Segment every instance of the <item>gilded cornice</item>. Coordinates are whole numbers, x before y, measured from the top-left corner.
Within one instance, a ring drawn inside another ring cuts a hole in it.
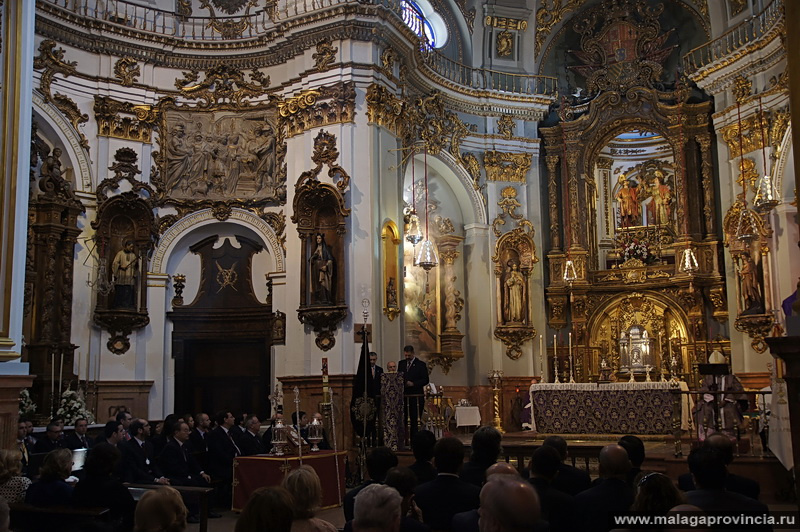
[[[502,181],[519,182],[524,183],[526,180],[526,175],[532,164],[532,156],[528,153],[509,153],[494,151],[485,151],[483,159],[488,181]]]
[[[366,97],[368,122],[384,127],[397,135],[401,135],[403,110],[406,104],[404,100],[394,95],[385,87],[379,84],[373,83],[368,88]]]
[[[766,113],[759,114],[755,113],[741,120],[741,130],[738,121],[720,129],[721,136],[728,146],[729,150],[729,159],[741,156],[740,145],[740,130],[741,132],[741,148],[745,154],[765,147],[765,143],[769,143],[771,123]]]
[[[159,126],[160,112],[149,105],[138,105],[127,102],[118,101],[106,96],[95,96],[94,112],[98,127],[98,136],[116,138],[151,144],[152,131]]]
[[[355,117],[355,82],[341,82],[331,86],[325,86],[318,89],[305,91],[278,104],[280,115],[287,128],[287,139],[309,130],[334,124],[353,122]]]
[[[335,59],[338,52],[338,47],[333,47],[331,41],[326,39],[316,44],[316,51],[311,55],[315,62],[314,68],[316,72],[322,72],[329,69]]]
[[[542,46],[554,27],[559,24],[566,14],[582,4],[584,0],[544,0],[536,13],[536,32],[534,53],[537,57],[541,50]]]
[[[136,60],[131,57],[125,57],[119,59],[114,66],[114,72],[115,76],[123,86],[130,87],[134,85],[138,80],[137,78],[141,75],[141,70]]]

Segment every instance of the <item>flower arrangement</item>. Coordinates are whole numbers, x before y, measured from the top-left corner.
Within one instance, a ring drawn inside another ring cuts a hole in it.
[[[647,243],[636,239],[634,239],[623,246],[621,255],[624,262],[633,259],[637,259],[644,263],[648,263],[651,257]]]
[[[94,422],[94,418],[90,411],[86,407],[85,400],[81,391],[75,391],[68,387],[61,395],[59,407],[55,416],[63,418],[66,425],[73,425],[76,420],[80,418],[85,418],[90,424]]]
[[[30,418],[34,416],[38,407],[33,401],[27,388],[23,388],[19,395],[19,416],[21,417]]]

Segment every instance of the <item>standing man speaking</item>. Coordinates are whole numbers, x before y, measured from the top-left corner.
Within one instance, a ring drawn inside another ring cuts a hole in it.
[[[403,373],[405,382],[404,387],[404,407],[410,426],[410,437],[412,440],[418,429],[418,420],[424,409],[424,388],[429,382],[429,376],[426,364],[421,360],[415,357],[414,347],[410,345],[404,346],[404,355],[405,359],[399,362],[398,372]],[[417,397],[408,397],[412,395]]]

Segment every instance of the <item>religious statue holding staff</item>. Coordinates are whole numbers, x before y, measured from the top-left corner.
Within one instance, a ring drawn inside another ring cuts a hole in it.
[[[636,189],[631,187],[628,179],[621,179],[622,188],[616,193],[616,198],[619,203],[619,211],[621,222],[626,226],[635,225],[638,221],[639,212],[637,194]]]
[[[757,266],[749,253],[746,252],[741,255],[741,264],[739,270],[739,274],[741,291],[744,302],[743,313],[750,313],[750,314],[763,312],[763,305],[761,295],[761,291],[757,277]]]
[[[666,182],[666,179],[662,171],[656,169],[655,174],[656,178],[652,188],[652,193],[655,215],[655,220],[656,224],[665,225],[669,224],[671,220],[671,210],[673,199],[672,190]]]
[[[111,268],[114,290],[113,308],[135,309],[135,284],[138,273],[138,258],[134,251],[134,243],[130,240],[126,240],[122,250],[118,251],[113,260]]]

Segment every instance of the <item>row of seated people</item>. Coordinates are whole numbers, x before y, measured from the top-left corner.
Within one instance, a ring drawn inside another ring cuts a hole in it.
[[[568,452],[566,441],[558,436],[548,437],[536,451],[523,474],[537,496],[539,512],[532,528],[519,527],[511,530],[606,531],[613,528],[612,516],[634,511],[663,516],[675,506],[686,505],[687,512],[767,512],[767,507],[758,501],[759,487],[755,481],[728,472],[727,467],[733,459],[733,445],[728,437],[718,433],[709,437],[688,459],[689,472],[674,480],[660,473],[645,472],[640,468],[645,459],[645,446],[637,436],[624,436],[618,443],[604,447],[599,455],[600,477],[593,482],[587,472],[566,463]],[[469,461],[463,462],[464,448],[459,440],[452,438],[435,439],[432,433],[421,430],[411,443],[415,459],[408,472],[416,481],[404,490],[398,487],[404,482],[390,478],[398,463],[395,454],[385,447],[372,449],[365,460],[370,479],[346,494],[344,501],[345,519],[349,522],[356,517],[355,509],[360,491],[371,485],[383,483],[397,487],[403,497],[412,496],[414,503],[410,514],[405,513],[400,531],[426,530],[464,532],[478,531],[478,508],[483,502],[482,489],[491,475],[521,476],[515,467],[498,461],[501,451],[501,435],[493,427],[481,427],[474,433]],[[408,515],[415,515],[419,522],[409,522]]]

